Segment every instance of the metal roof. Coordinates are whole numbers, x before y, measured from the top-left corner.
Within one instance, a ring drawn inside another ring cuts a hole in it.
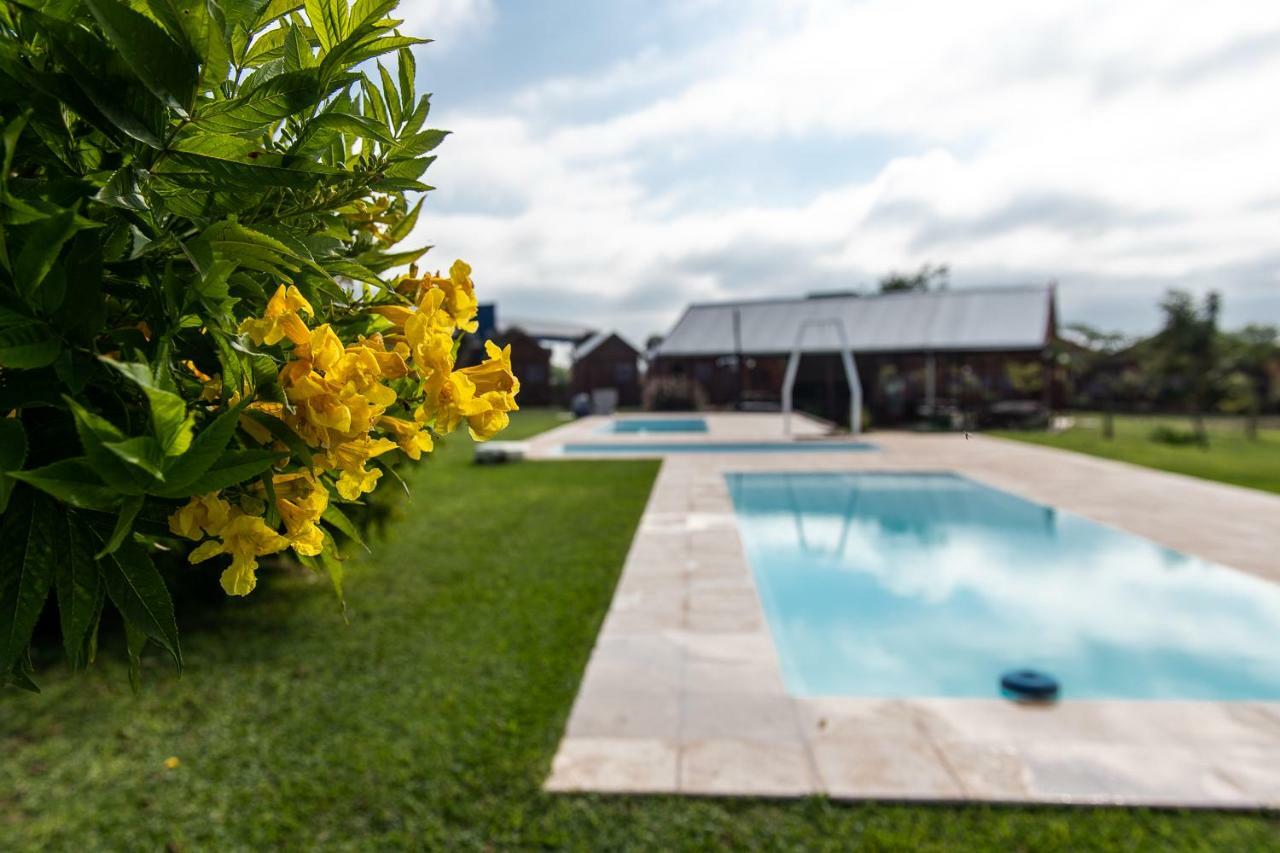
[[[515,317],[498,322],[503,333],[517,328],[532,338],[569,342],[576,342],[596,334],[597,330],[591,327],[567,321],[519,317]]]
[[[854,352],[1026,350],[1040,350],[1048,343],[1054,288],[1047,286],[957,289],[924,293],[914,292],[859,296],[817,297],[691,305],[658,349],[657,356],[725,355],[737,351],[734,338],[734,314],[740,318],[741,353],[756,355],[790,353],[796,344],[798,333],[805,321],[840,320]],[[834,352],[839,350],[839,337],[832,325],[812,325],[804,332],[803,352]]]

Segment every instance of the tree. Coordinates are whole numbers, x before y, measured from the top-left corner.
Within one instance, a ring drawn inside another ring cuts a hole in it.
[[[1223,400],[1219,407],[1227,411],[1246,414],[1246,434],[1252,441],[1258,437],[1258,423],[1261,407],[1274,397],[1270,371],[1280,357],[1280,333],[1275,326],[1249,325],[1235,333],[1224,333],[1221,337],[1223,384]]]
[[[1133,371],[1122,369],[1117,356],[1129,346],[1128,338],[1118,333],[1105,332],[1083,323],[1067,325],[1066,330],[1079,340],[1079,345],[1068,353],[1068,367],[1074,387],[1078,388],[1080,383],[1087,378],[1091,382],[1090,397],[1099,404],[1103,414],[1102,434],[1105,439],[1114,438],[1114,416],[1117,400],[1123,393],[1135,390]]]
[[[1218,355],[1218,333],[1217,324],[1221,303],[1219,293],[1209,292],[1198,306],[1190,293],[1179,290],[1169,290],[1160,304],[1164,317],[1162,328],[1152,339],[1150,349],[1155,372],[1162,378],[1165,391],[1170,394],[1190,413],[1197,439],[1207,446],[1208,438],[1203,415],[1210,405],[1211,395],[1214,389]]]
[[[915,273],[903,273],[892,271],[879,280],[879,292],[884,293],[907,292],[925,292],[948,289],[949,283],[949,266],[945,264],[934,265],[926,262]]]
[[[397,458],[417,459],[460,423],[481,439],[505,427],[518,388],[507,352],[492,346],[483,364],[455,371],[457,335],[476,328],[476,303],[469,267],[458,260],[446,276],[388,273],[418,259],[427,249],[393,250],[414,228],[421,206],[406,195],[431,189],[420,180],[447,132],[426,127],[430,97],[415,95],[414,38],[399,34],[391,0],[62,0],[0,3],[0,391],[0,588],[0,681],[34,689],[27,647],[47,597],[56,600],[67,658],[78,669],[92,660],[106,602],[122,615],[131,661],[151,641],[182,665],[176,621],[162,563],[167,555],[222,562],[222,587],[231,595],[247,595],[257,583],[258,557],[291,552],[305,566],[329,574],[341,596],[339,542],[360,540],[352,520]]]

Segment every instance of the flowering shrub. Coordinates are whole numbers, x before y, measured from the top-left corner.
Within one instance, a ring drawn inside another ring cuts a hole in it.
[[[190,564],[217,563],[227,595],[247,596],[257,584],[258,557],[289,551],[306,567],[329,572],[341,595],[341,564],[334,536],[360,540],[347,511],[375,490],[397,456],[417,461],[442,436],[465,424],[475,439],[486,439],[505,427],[519,389],[508,352],[488,343],[482,364],[456,368],[459,334],[475,332],[477,305],[469,266],[457,260],[445,275],[419,275],[413,264],[427,250],[394,251],[417,223],[422,201],[409,203],[446,132],[425,128],[430,96],[415,97],[412,38],[398,33],[394,0],[0,0],[0,374],[0,679],[32,689],[29,639],[47,599],[55,598],[66,654],[75,668],[91,662],[106,601],[123,616],[131,661],[150,639],[182,665],[170,590],[152,558],[158,549],[186,549]],[[378,58],[395,53],[395,75]]]

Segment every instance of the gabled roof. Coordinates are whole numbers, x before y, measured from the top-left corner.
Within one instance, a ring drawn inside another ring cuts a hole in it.
[[[741,353],[757,355],[790,353],[796,345],[798,333],[807,320],[840,320],[854,352],[1025,350],[1041,350],[1049,341],[1054,298],[1052,285],[1036,286],[895,293],[866,296],[840,296],[747,301],[691,305],[659,347],[657,356],[725,355],[739,350],[734,333],[735,313],[739,322]],[[805,352],[834,352],[839,350],[839,336],[831,324],[807,326],[801,349]]]
[[[596,330],[584,325],[567,321],[530,318],[512,318],[503,320],[498,324],[503,332],[513,329],[519,329],[529,336],[534,338],[567,342],[576,342],[596,334]]]
[[[621,336],[615,332],[598,332],[573,349],[572,360],[577,361],[591,354],[601,345],[610,339],[616,337],[624,344],[639,355],[639,351]]]

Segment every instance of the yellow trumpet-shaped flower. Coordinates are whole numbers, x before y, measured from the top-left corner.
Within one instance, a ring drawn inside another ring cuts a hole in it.
[[[426,293],[418,306],[418,311],[405,322],[405,336],[414,365],[423,376],[433,373],[444,373],[452,370],[454,360],[453,337],[455,326],[452,318],[442,307],[445,300],[445,293],[437,288]]]
[[[316,368],[323,371],[328,370],[342,357],[345,348],[342,342],[329,324],[324,324],[310,331],[307,345],[294,353],[300,358],[309,360]]]
[[[431,281],[432,285],[440,288],[446,292],[446,308],[460,330],[470,333],[476,332],[478,325],[476,319],[478,311],[478,304],[474,291],[474,286],[470,276],[472,271],[470,266],[462,260],[455,260],[450,270],[448,279],[433,277]]]
[[[329,493],[317,480],[312,471],[299,472],[275,475],[272,480],[275,493],[277,507],[286,530],[285,535],[296,553],[305,556],[318,556],[323,549],[324,533],[317,523],[328,506]]]
[[[424,385],[424,403],[415,413],[415,419],[422,423],[431,422],[439,434],[449,434],[468,416],[482,414],[491,408],[486,402],[476,396],[474,383],[461,370],[445,374],[435,374]]]
[[[493,409],[505,412],[519,410],[515,398],[520,388],[520,383],[514,373],[511,361],[511,345],[501,348],[491,341],[486,341],[485,347],[488,358],[479,365],[463,368],[461,372],[471,380],[475,387],[477,395],[485,399]]]
[[[262,319],[248,318],[240,324],[239,331],[249,335],[256,345],[273,345],[286,338],[299,347],[310,342],[310,333],[299,314],[304,312],[310,316],[314,316],[313,308],[294,285],[280,285],[268,303]]]
[[[504,410],[491,409],[483,413],[467,416],[468,430],[472,438],[477,441],[483,441],[487,440],[503,430],[509,425],[509,414]]]
[[[373,490],[382,473],[380,469],[368,470],[365,464],[371,459],[397,447],[396,442],[383,438],[374,439],[364,436],[331,447],[323,457],[324,467],[342,472],[336,484],[339,494],[346,500],[356,500],[363,494]]]
[[[168,522],[169,528],[175,535],[197,541],[205,535],[217,535],[226,523],[231,511],[231,505],[214,493],[193,497],[182,507],[169,516]]]
[[[247,514],[233,508],[229,519],[217,534],[219,541],[208,541],[194,549],[188,557],[189,562],[196,564],[225,553],[232,557],[231,565],[222,574],[220,579],[222,587],[228,595],[247,596],[256,586],[257,557],[278,552],[289,546],[289,540],[265,524],[261,517]]]
[[[406,420],[388,416],[382,416],[378,422],[378,426],[388,432],[402,451],[412,460],[419,460],[423,452],[430,453],[433,449],[433,442],[430,432],[422,428],[420,424]]]

